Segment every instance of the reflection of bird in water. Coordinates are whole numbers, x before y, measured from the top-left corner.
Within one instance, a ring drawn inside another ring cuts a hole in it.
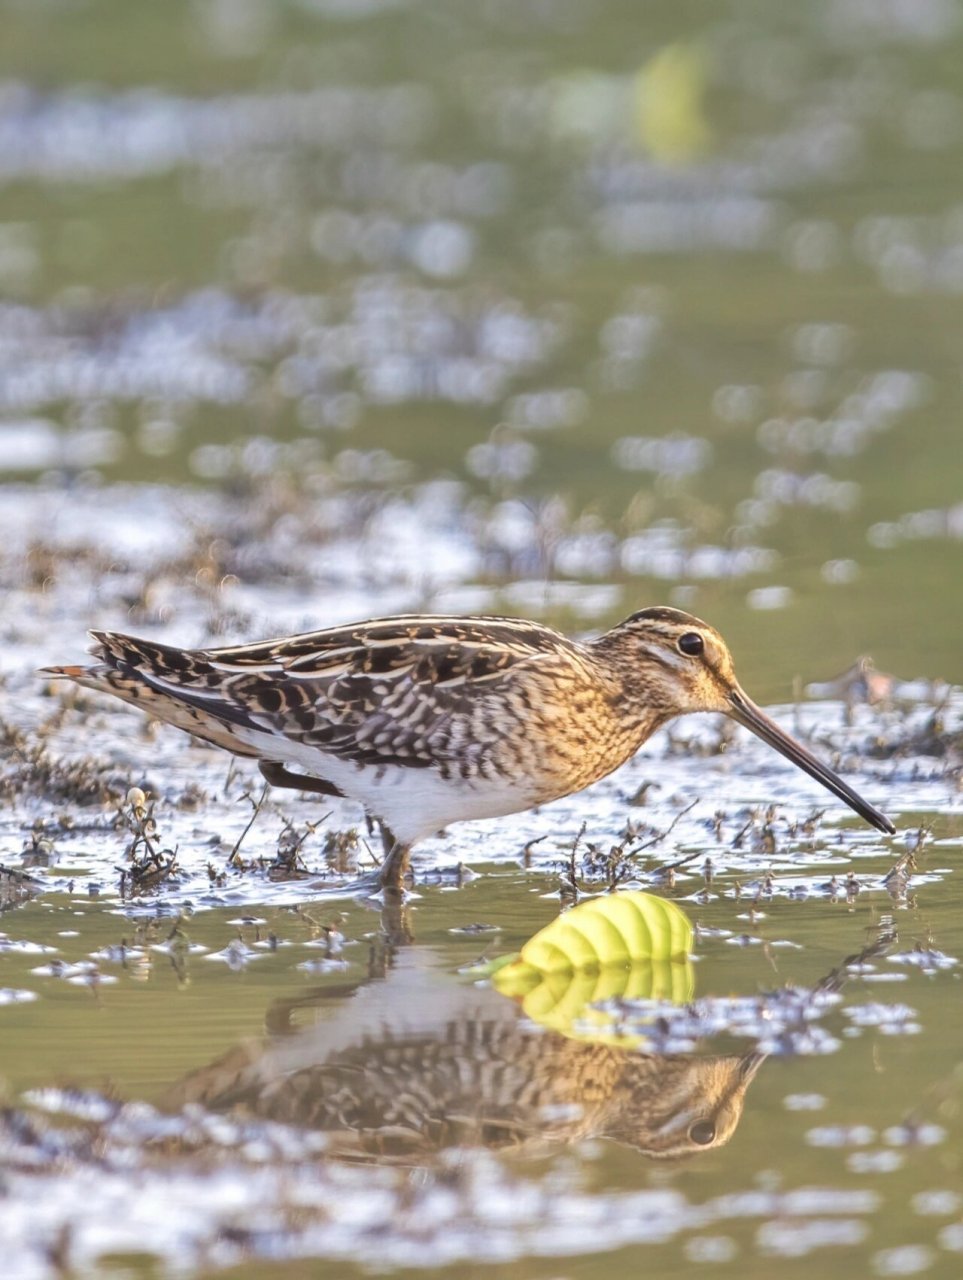
[[[176,1084],[163,1101],[174,1108],[195,1101],[207,1107],[326,1131],[333,1152],[345,1158],[419,1160],[452,1146],[534,1150],[543,1144],[606,1136],[652,1157],[680,1156],[723,1145],[732,1136],[741,1116],[746,1091],[762,1060],[762,1056],[644,1056],[605,1044],[587,1043],[537,1028],[520,1016],[515,1004],[491,991],[457,985],[426,969],[424,953],[407,952],[384,980],[363,988],[330,1019],[272,1040],[242,1045]]]
[[[501,618],[402,616],[225,649],[188,651],[112,633],[95,632],[94,666],[51,668],[49,672],[116,695],[151,714],[238,754],[256,758],[268,783],[352,798],[383,819],[396,838],[380,875],[384,886],[401,884],[411,845],[452,822],[515,813],[582,789],[620,766],[663,724],[681,714],[706,710],[729,715],[806,771],[879,830],[893,833],[893,824],[759,709],[739,686],[727,646],[715,629],[679,610],[658,607],[641,610],[593,641],[579,644],[538,623]]]
[[[38,881],[18,869],[10,868],[0,865],[0,913],[18,906],[35,894],[40,892],[42,887]]]

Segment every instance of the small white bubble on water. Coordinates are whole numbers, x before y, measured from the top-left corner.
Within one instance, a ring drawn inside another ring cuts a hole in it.
[[[824,1096],[817,1093],[800,1093],[787,1095],[783,1098],[783,1106],[789,1111],[818,1111],[825,1107],[827,1100]]]
[[[879,1251],[872,1258],[871,1265],[875,1274],[881,1276],[902,1276],[919,1274],[929,1269],[937,1257],[934,1249],[924,1245],[907,1245]]]
[[[863,1125],[844,1126],[843,1125],[817,1127],[808,1131],[805,1139],[808,1145],[819,1148],[841,1148],[859,1146],[867,1146],[876,1140],[877,1135],[875,1130],[869,1126]]]
[[[320,959],[301,962],[295,967],[301,971],[316,974],[345,971],[348,967],[348,961],[331,958]]]
[[[927,1124],[915,1125],[905,1124],[890,1127],[885,1130],[883,1134],[884,1141],[891,1146],[898,1147],[914,1146],[919,1147],[929,1147],[942,1144],[946,1138],[946,1130],[937,1124]]]
[[[753,589],[747,593],[746,600],[748,607],[755,610],[777,610],[787,607],[793,601],[793,591],[786,586],[775,586]]]
[[[831,1247],[854,1246],[863,1242],[868,1234],[868,1227],[864,1222],[852,1219],[815,1219],[807,1221],[779,1220],[764,1223],[756,1233],[756,1244],[761,1253],[779,1257],[803,1257],[820,1248]]]
[[[408,252],[413,264],[428,275],[441,278],[450,278],[464,274],[470,266],[475,250],[475,234],[469,227],[459,222],[444,220],[439,220],[422,225],[413,235]]]
[[[963,1205],[963,1197],[958,1192],[942,1189],[934,1189],[916,1193],[911,1199],[911,1205],[915,1213],[921,1216],[940,1216],[958,1213]]]
[[[963,1253],[963,1222],[958,1222],[943,1228],[939,1233],[937,1237],[938,1242],[942,1248],[948,1251]]]
[[[119,980],[116,976],[103,974],[98,971],[90,971],[90,972],[74,974],[65,979],[73,985],[84,986],[95,988],[104,985],[116,984]]]
[[[904,1159],[898,1152],[876,1150],[876,1151],[852,1153],[846,1160],[846,1166],[851,1172],[859,1174],[882,1174],[894,1172],[903,1167]]]
[[[825,562],[821,567],[820,574],[824,581],[832,585],[847,585],[855,581],[860,576],[860,568],[857,562],[851,559],[839,559]]]
[[[685,1242],[683,1250],[687,1258],[691,1261],[698,1264],[715,1262],[722,1263],[730,1261],[737,1256],[739,1251],[737,1243],[732,1238],[723,1236],[702,1236],[693,1238]]]
[[[0,1007],[10,1005],[30,1002],[35,1001],[38,997],[37,993],[26,989],[0,988]]]

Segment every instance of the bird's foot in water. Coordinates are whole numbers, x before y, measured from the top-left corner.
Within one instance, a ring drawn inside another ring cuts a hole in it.
[[[395,841],[381,866],[351,881],[335,885],[322,882],[316,888],[340,896],[353,896],[372,898],[380,895],[384,901],[403,901],[406,895],[405,883],[410,877],[409,848]]]

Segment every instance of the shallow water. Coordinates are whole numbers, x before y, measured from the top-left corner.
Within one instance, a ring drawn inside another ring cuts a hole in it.
[[[960,293],[963,288],[963,25],[947,0],[748,5],[575,0],[452,3],[214,0],[159,10],[102,0],[68,6],[0,0],[0,1032],[0,1229],[6,1275],[335,1276],[376,1271],[579,1280],[633,1274],[957,1276],[963,1243],[959,987],[961,694]],[[259,774],[107,700],[37,680],[38,665],[81,661],[87,627],[114,627],[189,645],[242,640],[402,610],[524,613],[584,634],[655,601],[691,609],[721,628],[746,689],[899,825],[884,839],[761,744],[697,716],[670,726],[611,779],[535,813],[456,827],[418,846],[416,893],[403,917],[357,902],[344,888],[379,852],[352,806],[262,788]],[[698,926],[689,1005],[606,1004],[632,1048],[633,1103],[606,1091],[612,1062],[532,1022],[466,967],[515,950],[572,895],[620,883],[670,896]],[[758,1051],[768,1055],[705,1151],[659,1160],[674,1089],[703,1103],[731,1063]]]
[[[314,497],[334,491],[356,497],[355,527],[404,485],[445,481],[449,523],[476,546],[471,585],[508,590],[456,592],[423,561],[419,590],[434,608],[536,610],[577,626],[664,598],[712,618],[754,665],[761,697],[780,698],[816,651],[831,674],[865,651],[897,673],[959,680],[959,381],[963,114],[958,13],[946,0],[886,4],[647,5],[644,23],[629,0],[447,6],[444,22],[421,4],[196,4],[168,24],[111,0],[55,10],[64,42],[47,39],[48,8],[6,3],[0,80],[0,472],[84,485],[97,477],[199,482],[237,493],[271,477]],[[324,595],[305,606],[315,620],[329,609]]]
[[[15,1097],[88,1135],[68,1155],[51,1140],[4,1139],[10,1170],[3,1226],[25,1274],[46,1274],[41,1252],[53,1224],[70,1223],[70,1255],[81,1265],[101,1253],[146,1250],[188,1270],[251,1256],[328,1256],[379,1266],[439,1267],[460,1258],[483,1264],[563,1255],[568,1275],[593,1275],[592,1255],[620,1250],[605,1266],[677,1268],[715,1259],[721,1272],[763,1274],[773,1260],[818,1256],[823,1268],[884,1267],[890,1248],[922,1247],[934,1274],[954,1274],[960,1218],[959,1030],[946,1017],[958,995],[959,957],[937,951],[961,905],[943,849],[932,849],[903,904],[877,886],[891,859],[877,855],[853,860],[863,888],[852,899],[815,888],[853,861],[798,856],[798,871],[775,875],[772,896],[732,898],[733,874],[678,883],[673,893],[698,924],[696,998],[744,996],[757,1007],[734,1036],[731,1012],[719,1014],[720,1035],[699,1041],[700,1062],[749,1049],[774,1021],[756,994],[788,984],[811,989],[895,919],[899,940],[842,985],[839,1001],[792,1018],[753,1081],[729,1145],[665,1164],[602,1136],[565,1139],[569,1118],[556,1107],[529,1105],[514,1123],[475,1125],[462,1097],[448,1137],[440,1120],[452,1103],[429,1074],[436,1055],[463,1041],[462,1071],[479,1081],[472,1096],[481,1110],[514,1058],[485,1031],[497,1003],[499,1024],[517,1020],[512,1004],[456,972],[482,954],[510,951],[557,911],[549,877],[493,865],[459,890],[426,886],[412,904],[401,941],[397,921],[384,921],[399,948],[386,953],[376,912],[303,894],[299,911],[266,904],[254,921],[225,908],[198,911],[182,924],[173,958],[165,948],[173,921],[142,922],[141,910],[54,892],[4,917],[14,948],[3,955],[4,982],[38,999],[3,1009],[6,1071]],[[404,1098],[399,1045],[413,1046],[416,1079],[433,1091],[387,1121],[337,1102],[340,1126],[319,1115],[322,1065],[349,1043],[361,1044],[365,1081],[350,1096]],[[547,1061],[558,1079],[581,1080],[575,1042],[543,1032],[517,1069],[528,1087]],[[51,957],[18,949],[25,941],[56,948],[54,958],[74,966],[96,952],[96,976],[48,974]],[[667,1085],[657,1073],[656,1103],[644,1103],[631,1139],[645,1147]],[[170,1109],[194,1101],[181,1121],[119,1104],[142,1100]],[[218,961],[241,940],[248,958],[235,967]],[[343,948],[328,956],[331,925],[343,935]],[[655,1057],[653,1071],[665,1073],[676,1059]],[[127,940],[124,959],[103,952]]]
[[[105,700],[42,685],[30,668],[68,645],[90,606],[90,573],[109,617],[124,568],[97,576],[84,556],[42,590],[21,587],[7,650],[0,862],[9,869],[0,940],[4,1074],[10,1109],[1,1138],[7,1172],[0,1227],[18,1276],[53,1276],[56,1256],[97,1273],[115,1255],[135,1275],[202,1273],[244,1261],[245,1274],[276,1274],[280,1260],[323,1259],[342,1267],[498,1271],[513,1262],[542,1274],[592,1275],[600,1268],[680,1270],[712,1261],[719,1274],[762,1274],[774,1263],[818,1256],[822,1267],[954,1271],[960,1246],[959,1026],[950,1016],[961,975],[954,922],[958,914],[960,694],[920,685],[877,707],[822,700],[773,710],[898,821],[900,835],[881,838],[754,739],[741,735],[720,754],[719,725],[697,716],[657,735],[629,765],[583,794],[513,818],[457,826],[417,848],[415,892],[402,913],[360,903],[344,887],[379,851],[350,804],[263,790],[250,768]],[[602,1009],[630,1045],[618,1070],[641,1073],[630,1103],[612,1083],[610,1051],[540,1026],[469,971],[478,960],[512,952],[559,911],[560,893],[597,894],[615,880],[672,897],[697,926],[690,1003],[607,1002]],[[718,1112],[712,1090],[748,1053],[765,1055],[744,1095]],[[686,1137],[707,1107],[713,1127],[705,1150]],[[120,494],[101,511],[115,529],[132,515]],[[155,531],[174,536],[158,505]]]

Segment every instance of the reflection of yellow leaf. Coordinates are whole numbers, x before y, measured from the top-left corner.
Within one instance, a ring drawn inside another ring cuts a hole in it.
[[[699,49],[681,44],[672,44],[661,49],[640,69],[635,78],[635,112],[638,134],[648,151],[657,159],[667,163],[684,163],[697,157],[705,151],[711,137],[703,112],[705,81],[704,57]]]
[[[682,1004],[691,999],[694,989],[693,971],[687,956],[692,943],[692,929],[689,920],[677,905],[644,892],[625,892],[589,900],[554,921],[526,943],[516,959],[490,970],[493,985],[502,993],[519,1000],[526,1015],[543,1026],[573,1037],[629,1045],[636,1044],[640,1038],[615,1035],[608,1014],[587,1006],[611,999],[660,999]]]
[[[628,1035],[615,1031],[612,1014],[596,1006],[603,1002],[618,999],[666,1001],[677,1004],[687,1003],[694,995],[693,967],[687,959],[677,958],[673,960],[639,961],[629,965],[590,970],[557,970],[543,974],[519,960],[499,970],[492,978],[493,984],[501,993],[517,1000],[526,1016],[546,1028],[576,1039],[634,1047],[645,1044],[645,1035]]]

